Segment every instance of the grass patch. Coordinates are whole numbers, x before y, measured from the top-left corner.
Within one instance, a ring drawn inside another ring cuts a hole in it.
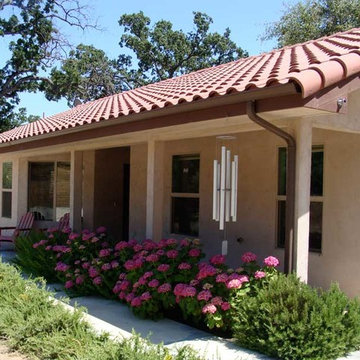
[[[82,309],[76,309],[72,314],[59,304],[54,304],[50,298],[51,294],[45,288],[45,282],[40,279],[23,279],[17,269],[10,265],[2,263],[0,258],[0,337],[6,338],[12,348],[30,356],[35,359],[84,360],[187,360],[198,360],[199,358],[192,349],[186,347],[178,350],[175,355],[162,345],[155,345],[137,336],[118,342],[113,341],[106,335],[99,336],[93,330],[82,318]]]

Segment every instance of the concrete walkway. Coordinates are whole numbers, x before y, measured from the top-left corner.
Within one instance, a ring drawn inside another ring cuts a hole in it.
[[[272,360],[268,357],[239,347],[233,342],[212,335],[208,333],[168,319],[163,319],[158,321],[146,320],[140,319],[134,316],[128,307],[118,302],[95,296],[89,296],[85,297],[72,298],[69,305],[65,305],[71,312],[75,303],[86,308],[85,320],[89,322],[97,332],[107,332],[114,338],[126,338],[131,336],[133,331],[140,334],[144,337],[148,337],[154,343],[161,343],[170,348],[175,348],[186,345],[190,345],[201,355],[206,359],[217,360]],[[66,295],[63,291],[61,285],[54,284],[50,284],[49,289],[55,292],[55,297],[59,300]],[[13,252],[1,251],[2,261],[10,261],[14,254]],[[344,358],[337,360],[360,360],[360,352],[355,352]]]

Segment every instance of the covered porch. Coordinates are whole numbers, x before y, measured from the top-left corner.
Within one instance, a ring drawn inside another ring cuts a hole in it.
[[[234,102],[206,109],[190,107],[187,112],[170,114],[149,120],[145,118],[129,123],[115,120],[110,127],[97,125],[96,129],[79,132],[69,130],[62,136],[39,140],[37,145],[25,142],[1,153],[1,162],[12,164],[12,189],[2,189],[2,200],[5,192],[12,192],[11,216],[2,218],[2,223],[12,225],[28,210],[43,213],[41,197],[33,195],[32,169],[48,164],[56,175],[48,177],[47,186],[53,200],[48,207],[51,214],[38,219],[36,227],[50,226],[65,211],[69,211],[72,229],[79,230],[104,225],[116,239],[155,239],[190,236],[199,238],[208,256],[221,252],[221,241],[224,235],[212,217],[212,192],[213,160],[217,157],[218,135],[231,135],[236,138],[232,143],[233,152],[239,156],[238,213],[237,222],[227,224],[228,264],[236,264],[241,253],[254,250],[261,257],[272,254],[284,260],[285,203],[287,199],[284,187],[286,158],[284,158],[286,143],[280,138],[251,121],[246,112],[246,102]],[[359,129],[355,121],[358,105],[354,102],[345,115],[332,113],[321,101],[314,107],[314,102],[306,103],[296,95],[279,94],[276,101],[270,101],[266,98],[257,101],[258,115],[292,135],[296,142],[296,176],[295,183],[293,268],[303,280],[315,285],[327,287],[331,281],[338,280],[346,291],[355,293],[360,291],[350,287],[348,274],[357,270],[354,252],[356,230],[346,207],[352,207],[351,214],[360,211],[358,203],[353,201],[352,189],[359,178],[357,159]],[[351,259],[346,270],[341,272],[328,265],[336,263],[339,252]],[[189,177],[174,172],[175,168],[188,171],[189,166],[198,184],[190,190],[186,190]],[[312,179],[312,162],[317,158],[317,178]],[[176,191],[173,184],[178,180],[185,188]],[[350,98],[359,95],[358,91],[349,93]],[[56,182],[62,172],[62,184]],[[313,181],[317,188],[313,193]]]

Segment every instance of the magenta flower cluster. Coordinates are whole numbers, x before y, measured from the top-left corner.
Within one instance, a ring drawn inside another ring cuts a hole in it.
[[[48,238],[33,244],[33,249],[44,248],[57,259],[54,267],[58,277],[65,284],[65,288],[80,293],[89,294],[96,293],[112,298],[116,298],[130,306],[134,313],[144,317],[157,318],[163,316],[167,310],[178,306],[185,317],[206,317],[209,326],[226,327],[230,319],[231,299],[232,293],[245,290],[257,282],[266,280],[273,269],[280,264],[277,258],[269,256],[264,259],[262,268],[256,263],[257,257],[254,253],[246,252],[241,256],[242,266],[233,271],[226,264],[226,257],[220,254],[212,256],[208,261],[201,261],[203,254],[198,240],[186,239],[164,239],[157,242],[148,239],[141,242],[134,240],[112,243],[103,226],[93,231],[85,230],[80,233],[71,232],[66,228],[66,241],[58,244],[54,241],[57,232],[48,231]]]

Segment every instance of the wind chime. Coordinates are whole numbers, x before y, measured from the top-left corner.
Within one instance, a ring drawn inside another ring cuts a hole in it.
[[[219,222],[219,229],[222,231],[224,235],[222,243],[222,254],[227,256],[228,249],[228,245],[226,229],[226,223],[231,221],[236,223],[237,213],[237,195],[238,173],[238,155],[234,155],[233,160],[231,160],[231,150],[225,146],[221,146],[220,157],[220,161],[214,159],[213,180],[213,220],[214,220]]]

